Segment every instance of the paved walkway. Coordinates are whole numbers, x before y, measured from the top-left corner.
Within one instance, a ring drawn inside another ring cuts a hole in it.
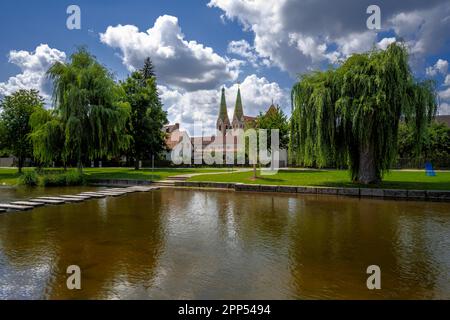
[[[233,170],[225,171],[221,171],[215,172],[217,171],[209,172],[203,172],[195,173],[183,174],[171,176],[168,177],[168,179],[178,177],[186,177],[186,179],[190,178],[194,176],[203,175],[209,175],[222,174],[231,173],[246,172],[251,171],[254,169],[252,168],[233,168]]]
[[[155,181],[153,185],[155,185],[161,187],[171,187],[175,186],[175,183],[181,181],[185,181],[194,176],[203,175],[210,175],[231,173],[246,172],[254,170],[251,168],[233,168],[233,171],[229,171],[209,172],[193,173],[170,176],[163,180]]]

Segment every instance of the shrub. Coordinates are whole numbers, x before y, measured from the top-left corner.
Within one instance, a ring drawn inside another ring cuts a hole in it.
[[[43,175],[41,181],[41,185],[46,187],[55,186],[71,186],[82,185],[85,183],[85,179],[83,175],[75,171],[70,171],[65,173],[52,173]]]
[[[84,185],[86,181],[84,175],[76,171],[70,171],[65,174],[66,185],[69,186]]]
[[[38,185],[39,179],[38,175],[35,170],[30,170],[32,171],[25,171],[19,178],[19,184],[21,185],[30,186],[34,186]]]

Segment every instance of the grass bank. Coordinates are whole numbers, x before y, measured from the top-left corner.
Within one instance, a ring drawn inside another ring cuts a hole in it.
[[[245,172],[229,173],[210,175],[202,175],[191,177],[188,181],[217,182],[240,183],[253,184],[280,185],[342,187],[365,187],[391,189],[409,189],[432,190],[450,190],[450,171],[438,171],[434,177],[426,176],[424,171],[393,170],[384,175],[383,182],[377,185],[372,185],[366,186],[350,182],[349,172],[345,170],[281,170],[276,175],[268,176],[261,176],[260,171],[256,180],[252,179],[254,172]]]
[[[88,181],[92,179],[125,179],[146,180],[150,180],[154,181],[166,179],[167,177],[180,174],[200,173],[217,172],[226,172],[227,169],[213,168],[160,168],[152,170],[148,169],[135,170],[132,168],[85,168],[83,171],[85,177]],[[17,171],[17,168],[0,168],[0,185],[14,185],[18,184],[20,175]],[[24,172],[34,170],[31,168],[23,168]],[[46,169],[51,171],[53,169]],[[60,168],[55,170],[61,170]]]

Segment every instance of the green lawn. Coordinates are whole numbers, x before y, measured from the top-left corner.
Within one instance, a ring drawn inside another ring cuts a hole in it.
[[[137,171],[131,168],[86,168],[82,171],[87,175],[87,179],[125,179],[148,180],[161,180],[173,175],[195,173],[217,172],[226,171],[226,169],[210,168],[173,168],[155,169],[152,173],[152,169],[142,169]],[[15,185],[19,176],[17,172],[17,168],[0,168],[0,185]],[[24,168],[24,171],[33,170],[30,168]]]
[[[13,185],[17,183],[17,178],[18,180],[19,175],[16,168],[0,168],[0,185]]]
[[[181,174],[199,173],[216,172],[226,171],[226,169],[210,168],[166,168],[162,169],[160,168],[152,170],[148,169],[135,170],[132,168],[87,168],[83,170],[88,179],[126,179],[149,180],[161,180],[165,179],[170,176]]]
[[[252,180],[253,172],[250,171],[246,172],[228,173],[209,175],[208,174],[191,177],[188,181],[227,182],[237,182],[253,184],[282,185],[317,186],[344,187],[366,187],[358,184],[351,183],[348,172],[344,170],[282,170],[278,174],[271,176],[262,176],[259,172],[257,180]],[[149,180],[161,180],[173,175],[195,173],[222,172],[228,169],[206,168],[175,168],[155,169],[152,174],[151,169],[144,169],[137,171],[131,168],[87,168],[83,170],[88,179],[126,179]],[[426,176],[424,171],[394,170],[384,176],[383,182],[379,185],[369,187],[375,187],[397,189],[419,189],[450,190],[450,171],[437,171],[435,177],[430,177]],[[0,185],[15,185],[19,176],[16,168],[0,168]],[[29,167],[23,170],[31,170]]]
[[[361,185],[350,182],[349,171],[341,170],[283,170],[275,175],[269,176],[262,176],[258,172],[258,179],[252,180],[253,172],[243,172],[222,174],[210,175],[201,175],[190,178],[189,181],[226,182],[235,182],[251,184],[282,185],[315,186],[342,187],[367,187]],[[394,170],[384,176],[383,182],[379,185],[372,185],[368,187],[392,189],[409,189],[450,190],[450,171],[437,171],[435,177],[429,177],[422,171]]]

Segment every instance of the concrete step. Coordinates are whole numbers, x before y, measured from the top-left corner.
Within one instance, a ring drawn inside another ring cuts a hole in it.
[[[4,209],[0,208],[0,213],[6,212],[6,209]]]
[[[11,204],[17,205],[28,206],[35,207],[44,206],[44,203],[35,202],[27,201],[14,201],[16,202],[11,202]]]
[[[107,196],[105,195],[96,193],[92,192],[93,193],[87,192],[85,193],[80,193],[79,196],[87,196],[93,198],[104,198]]]
[[[35,202],[40,202],[46,204],[53,204],[57,205],[58,204],[62,204],[66,202],[62,200],[53,200],[38,198],[34,198],[36,199],[31,199],[28,201]]]
[[[103,195],[107,196],[111,196],[115,197],[120,196],[126,194],[123,192],[99,192],[97,193]]]
[[[50,196],[48,197],[44,196],[46,197],[39,197],[35,199],[50,200],[61,201],[66,202],[66,199],[59,197],[54,197]]]
[[[0,209],[12,210],[16,210],[21,211],[33,209],[33,207],[31,206],[16,205],[12,204],[0,204]]]
[[[164,180],[180,181],[184,181],[188,179],[190,177],[175,176],[171,176],[173,177],[166,177],[168,178]]]
[[[61,196],[60,198],[67,202],[82,202],[86,200],[86,199],[79,198],[67,197]]]
[[[149,187],[137,186],[132,189],[136,192],[148,192],[153,190],[157,190],[160,188],[156,186]]]
[[[157,184],[170,184],[174,185],[176,181],[166,180],[162,180],[154,183]]]
[[[66,198],[70,198],[84,200],[82,201],[92,198],[91,196],[86,196],[88,195],[83,196],[77,195],[63,195],[60,197]]]

